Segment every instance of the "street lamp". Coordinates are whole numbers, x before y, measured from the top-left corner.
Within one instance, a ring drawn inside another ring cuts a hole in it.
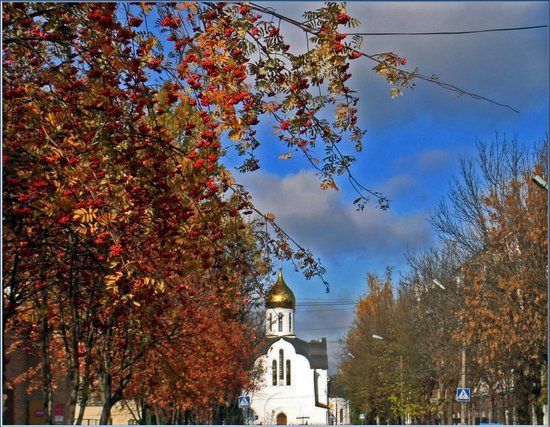
[[[443,290],[446,290],[446,287],[442,284],[441,283],[439,280],[435,279],[433,279],[433,283],[437,285],[437,286]]]
[[[536,185],[545,190],[548,191],[548,184],[543,178],[538,175],[534,175],[536,176],[532,177],[532,180]]]

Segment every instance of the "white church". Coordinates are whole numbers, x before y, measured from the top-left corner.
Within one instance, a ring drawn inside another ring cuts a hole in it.
[[[261,355],[255,362],[261,369],[263,376],[256,389],[251,396],[251,406],[256,424],[301,425],[309,424],[324,425],[328,424],[328,366],[327,343],[325,338],[308,342],[296,337],[294,327],[296,300],[292,291],[285,282],[281,270],[277,281],[268,293],[266,303],[266,325],[267,339]]]

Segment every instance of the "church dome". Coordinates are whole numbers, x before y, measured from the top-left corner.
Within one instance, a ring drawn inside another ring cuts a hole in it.
[[[292,291],[285,282],[282,275],[282,271],[279,271],[278,279],[277,281],[270,290],[267,295],[266,304],[266,308],[288,308],[295,309],[296,305],[296,299]]]

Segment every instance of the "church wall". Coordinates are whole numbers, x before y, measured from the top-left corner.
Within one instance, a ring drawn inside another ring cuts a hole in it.
[[[266,309],[266,334],[269,336],[281,336],[294,335],[294,309],[276,308]],[[278,318],[280,314],[282,316],[281,323],[282,331],[279,330]]]
[[[274,343],[266,355],[259,358],[256,362],[264,365],[264,377],[258,391],[252,394],[251,407],[258,417],[257,424],[276,424],[276,417],[281,412],[286,415],[288,424],[327,424],[327,409],[315,406],[314,376],[315,372],[311,367],[307,358],[296,353],[292,344],[283,340]],[[285,377],[280,386],[279,372],[277,378],[278,385],[273,385],[272,361],[276,360],[279,366],[279,352],[282,348],[284,352],[285,366]],[[316,372],[321,374],[318,380],[320,394],[323,402],[327,404],[326,391],[326,370],[317,370]],[[286,359],[291,360],[291,385],[286,385]]]

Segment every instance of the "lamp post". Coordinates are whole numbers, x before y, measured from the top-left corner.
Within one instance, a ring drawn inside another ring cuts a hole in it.
[[[461,387],[466,389],[466,345],[463,339],[462,343],[461,356]],[[460,415],[460,425],[466,425],[466,401],[460,402],[461,406]],[[437,285],[441,290],[446,290],[446,288],[439,280],[434,278],[433,283]]]
[[[462,359],[461,378],[461,382],[462,388],[466,388],[466,348],[464,342],[462,345]],[[461,402],[461,425],[465,425],[466,423],[466,402],[462,401],[464,402]]]
[[[536,175],[532,177],[532,181],[538,186],[547,192],[548,192],[548,182],[540,176]],[[547,420],[546,409],[548,405],[543,405],[543,410],[544,416],[543,414],[544,420],[544,424],[547,424]],[[541,373],[543,378],[545,373]],[[548,267],[547,265],[547,269],[548,271]]]

